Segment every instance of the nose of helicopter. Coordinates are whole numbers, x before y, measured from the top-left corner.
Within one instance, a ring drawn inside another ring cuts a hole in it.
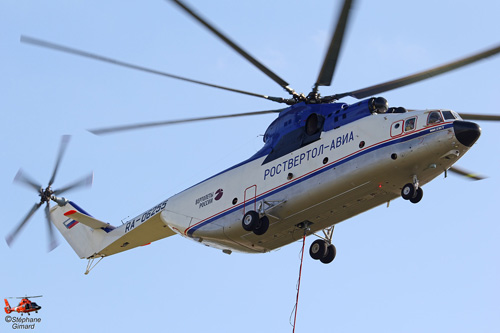
[[[456,120],[453,124],[455,135],[459,142],[467,147],[471,147],[477,140],[480,136],[481,132],[481,128],[476,123],[465,121]]]

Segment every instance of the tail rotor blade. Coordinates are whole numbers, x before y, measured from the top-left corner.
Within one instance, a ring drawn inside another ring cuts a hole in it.
[[[21,169],[20,168],[14,179],[14,182],[19,183],[32,188],[39,192],[42,187],[41,185],[36,182]]]
[[[14,179],[14,182],[18,182],[29,187],[36,189],[41,201],[35,204],[27,214],[16,227],[15,230],[6,237],[6,243],[10,246],[21,230],[40,207],[45,203],[45,218],[48,229],[49,243],[49,251],[51,251],[57,247],[58,243],[51,220],[50,211],[50,201],[54,201],[59,205],[64,206],[68,202],[66,199],[56,197],[56,195],[74,189],[89,186],[93,183],[93,173],[90,174],[58,190],[53,190],[51,187],[54,182],[60,165],[70,139],[69,134],[61,137],[60,147],[58,153],[54,169],[48,185],[45,189],[39,185],[28,176],[20,169]]]
[[[61,161],[66,149],[69,142],[71,136],[67,135],[63,135],[61,139],[61,143],[58,155],[54,169],[53,173],[48,185],[49,187],[54,183],[57,172]]]
[[[6,237],[6,241],[9,246],[10,247],[12,243],[17,236],[20,231],[23,227],[33,215],[36,211],[42,204],[43,203],[36,203],[32,208],[25,217],[19,224],[15,230],[10,234]]]
[[[49,252],[56,248],[58,246],[58,242],[54,234],[53,228],[50,215],[50,206],[49,202],[47,202],[45,207],[45,211],[46,219],[49,235],[49,246],[48,250]]]
[[[60,189],[54,191],[54,195],[59,195],[66,191],[73,190],[79,188],[86,187],[90,187],[92,184],[94,175],[92,171],[90,174],[86,176],[81,179],[74,182]]]

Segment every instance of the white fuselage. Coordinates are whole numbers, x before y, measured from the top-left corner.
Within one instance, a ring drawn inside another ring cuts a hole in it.
[[[447,120],[434,124],[428,124],[430,111],[413,111],[408,113],[374,114],[337,128],[321,133],[320,139],[270,162],[263,164],[265,156],[242,163],[208,179],[168,199],[165,209],[160,214],[162,221],[178,234],[223,250],[247,252],[266,252],[283,246],[303,237],[303,230],[297,226],[302,222],[311,222],[309,234],[326,228],[400,196],[402,186],[417,179],[422,186],[444,172],[470,148],[457,141],[453,128],[453,120]],[[241,222],[245,212],[253,210],[267,216],[270,221],[269,231],[259,236],[243,229]],[[415,121],[412,129],[404,128],[413,117]]]

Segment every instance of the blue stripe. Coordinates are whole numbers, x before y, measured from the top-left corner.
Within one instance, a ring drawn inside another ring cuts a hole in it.
[[[75,203],[71,201],[68,202],[81,213],[82,213],[91,217],[93,217],[92,215],[88,213],[83,209]],[[100,228],[103,230],[107,233],[111,232],[113,230],[117,228],[111,225],[109,225],[105,228]]]
[[[80,207],[75,203],[71,201],[68,202],[81,213],[82,213],[91,217],[93,217],[93,216]]]
[[[414,134],[401,137],[375,146],[352,155],[337,162],[324,167],[317,171],[286,185],[282,186],[275,190],[256,197],[254,201],[260,200],[280,192],[329,170],[356,158],[374,151],[383,148],[396,144],[408,141],[424,135],[444,130],[453,126],[453,123],[443,124],[424,131],[418,132]],[[209,219],[191,228],[186,234],[191,237],[195,231],[208,224],[216,220],[241,209],[244,204],[244,202],[230,210]],[[442,126],[444,127],[437,131],[436,128]]]

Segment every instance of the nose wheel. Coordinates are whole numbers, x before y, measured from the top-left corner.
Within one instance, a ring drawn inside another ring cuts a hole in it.
[[[404,185],[401,191],[401,195],[403,199],[408,200],[413,203],[417,203],[420,202],[423,196],[423,191],[421,187],[419,187],[419,183],[417,178],[418,177],[414,176],[414,182],[412,183],[408,183]]]

